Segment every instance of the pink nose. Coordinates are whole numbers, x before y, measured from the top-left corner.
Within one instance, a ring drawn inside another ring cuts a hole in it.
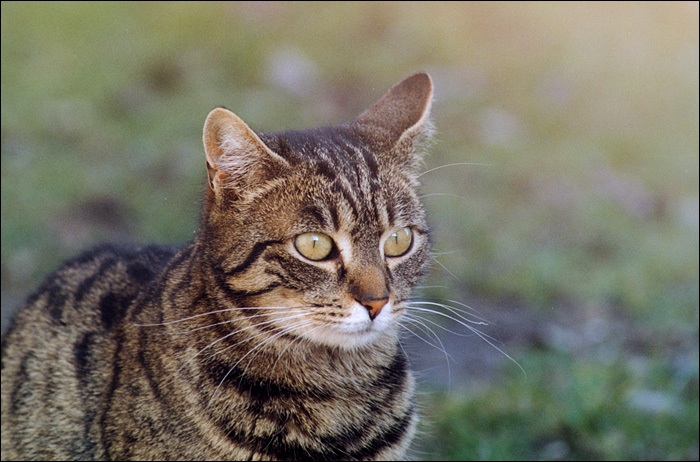
[[[368,311],[370,319],[374,320],[388,302],[390,300],[387,298],[380,299],[362,301],[359,301]]]

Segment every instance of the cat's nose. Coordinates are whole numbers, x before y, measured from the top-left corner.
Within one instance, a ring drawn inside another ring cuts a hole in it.
[[[388,302],[390,300],[387,298],[378,299],[358,301],[367,309],[369,314],[370,320],[374,320]]]

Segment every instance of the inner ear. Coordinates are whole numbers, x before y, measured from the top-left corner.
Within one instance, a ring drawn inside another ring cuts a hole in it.
[[[429,118],[433,92],[433,83],[429,75],[425,73],[417,73],[396,84],[382,97],[356,119],[355,126],[375,143],[379,144],[386,148],[394,146],[406,138],[417,138],[429,132]]]

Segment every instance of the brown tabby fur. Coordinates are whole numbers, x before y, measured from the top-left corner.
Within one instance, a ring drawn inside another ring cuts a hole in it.
[[[209,114],[203,131],[209,181],[198,235],[186,248],[99,248],[69,261],[46,280],[19,311],[2,344],[2,459],[202,459],[394,459],[404,457],[417,423],[413,380],[396,334],[411,290],[424,274],[429,254],[427,222],[416,192],[419,154],[415,144],[426,135],[433,84],[427,74],[415,74],[398,84],[351,124],[311,130],[258,135],[230,111],[218,107]],[[307,260],[294,248],[295,235],[317,231],[334,238],[333,252],[323,261]],[[382,244],[394,229],[411,228],[414,239],[407,254],[396,257],[383,255]],[[380,309],[370,317],[370,305]]]

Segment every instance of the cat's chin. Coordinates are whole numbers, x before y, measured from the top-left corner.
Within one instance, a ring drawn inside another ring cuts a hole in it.
[[[329,329],[322,331],[318,330],[304,336],[315,344],[319,344],[327,347],[338,348],[345,350],[355,350],[373,345],[386,339],[387,335],[391,335],[386,332],[380,332],[373,330],[352,334]]]

